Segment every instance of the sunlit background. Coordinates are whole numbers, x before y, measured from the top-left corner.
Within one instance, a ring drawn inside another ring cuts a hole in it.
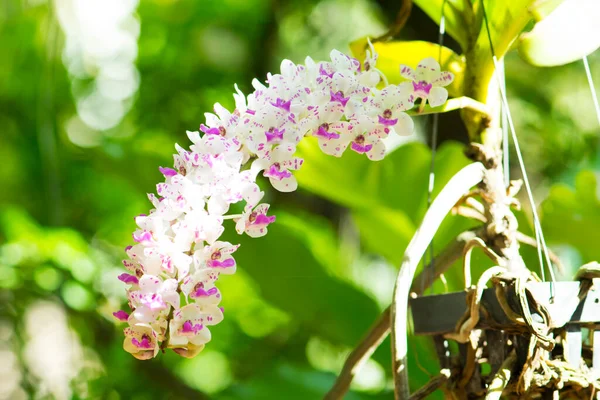
[[[187,144],[185,130],[195,130],[215,101],[231,107],[234,82],[248,92],[253,76],[262,79],[285,58],[300,63],[306,55],[324,60],[333,47],[347,52],[349,42],[367,35],[380,36],[393,20],[401,2],[385,0],[5,0],[0,3],[0,399],[319,399],[332,384],[347,354],[390,301],[396,264],[425,210],[431,122],[428,117],[417,118],[417,135],[394,144],[398,147],[380,174],[367,174],[364,160],[350,155],[342,160],[327,160],[328,176],[319,175],[308,167],[299,178],[305,188],[292,195],[268,193],[279,217],[268,238],[251,241],[242,238],[237,275],[220,279],[227,319],[213,330],[213,340],[197,358],[189,360],[168,352],[151,361],[138,361],[122,350],[122,329],[110,314],[125,302],[125,288],[116,278],[122,271],[123,248],[130,243],[135,216],[151,208],[145,196],[161,178],[157,166],[171,164],[174,143]],[[597,232],[600,227],[600,203],[596,181],[598,174],[598,124],[581,62],[558,68],[539,69],[526,65],[513,51],[506,59],[508,94],[536,196],[542,208],[547,240],[563,258],[567,279],[582,262],[600,258]],[[354,381],[349,399],[390,399],[389,344],[385,343]],[[468,140],[457,112],[441,117],[442,146],[438,158],[439,186],[465,163],[460,143]],[[428,339],[413,340],[410,365],[414,388],[424,383],[438,368]],[[437,26],[416,7],[399,38],[437,40]],[[372,187],[382,188],[376,197],[395,210],[393,216],[354,207]],[[448,219],[436,240],[438,246],[474,223],[456,217]],[[600,55],[589,57],[595,79],[600,84]],[[459,272],[448,275],[449,288],[461,287]],[[526,214],[518,214],[524,230],[531,232]],[[527,259],[536,260],[531,249],[523,249]]]

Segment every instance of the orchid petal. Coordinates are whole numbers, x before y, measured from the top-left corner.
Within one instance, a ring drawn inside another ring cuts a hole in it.
[[[448,96],[448,92],[445,88],[439,87],[433,87],[427,99],[432,108],[433,107],[437,107],[443,105],[447,100]]]

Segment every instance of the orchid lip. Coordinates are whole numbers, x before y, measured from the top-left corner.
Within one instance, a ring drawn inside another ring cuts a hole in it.
[[[203,329],[203,325],[201,324],[191,324],[193,323],[189,320],[184,322],[180,331],[182,333],[190,333],[195,334],[199,331]]]
[[[282,109],[288,112],[290,112],[291,106],[291,100],[288,100],[287,102],[280,98],[277,98],[275,103],[271,102],[270,104],[274,106],[275,107]]]
[[[265,132],[266,137],[267,139],[267,143],[271,143],[276,142],[283,140],[283,134],[285,133],[285,129],[280,130],[275,128],[271,131],[269,131]]]
[[[281,170],[274,165],[270,165],[272,166],[266,171],[262,174],[266,177],[271,177],[280,180],[291,177],[293,175],[287,170]]]
[[[112,313],[114,317],[123,322],[127,321],[129,317],[129,314],[126,312],[122,310],[120,310]]]
[[[171,168],[167,168],[159,167],[159,171],[166,177],[170,177],[175,176],[178,174],[175,170]]]
[[[328,76],[326,77],[332,78],[334,74],[333,72],[329,73],[326,71],[323,65],[321,65],[319,70],[319,74],[322,76]]]
[[[386,126],[394,126],[397,124],[398,120],[397,118],[395,119],[387,119],[381,116],[378,116],[379,123]]]
[[[223,261],[213,260],[208,261],[207,264],[209,267],[218,268],[226,268],[235,266],[235,261],[232,257],[227,259]]]
[[[252,225],[266,225],[270,224],[274,222],[276,218],[276,216],[267,216],[263,214],[259,214],[256,218],[252,223]]]
[[[214,287],[208,290],[204,290],[206,289],[200,287],[193,292],[191,296],[193,298],[204,297],[208,297],[214,295],[218,293],[218,288]]]
[[[201,124],[200,127],[200,131],[204,132],[205,134],[220,135],[220,131],[217,127],[209,128],[203,124]]]
[[[433,85],[424,81],[416,82],[412,81],[414,91],[417,96],[425,97],[429,95]]]
[[[340,135],[334,132],[330,132],[325,129],[324,127],[320,126],[316,132],[315,135],[322,138],[331,140],[332,139],[337,139],[341,136]]]
[[[149,242],[153,240],[152,235],[150,232],[145,231],[140,234],[138,234],[134,233],[133,236],[134,241],[139,242],[137,243]]]
[[[352,142],[351,147],[354,151],[361,154],[366,153],[372,149],[373,145],[370,144],[366,145],[361,145],[355,142]]]
[[[137,347],[143,349],[151,349],[152,347],[152,345],[150,341],[147,336],[144,335],[141,341],[139,341],[135,338],[132,338],[132,344]]]
[[[138,278],[137,277],[130,274],[124,273],[123,273],[118,276],[118,278],[119,280],[127,284],[138,284],[139,282]]]
[[[345,107],[350,98],[348,97],[344,97],[342,93],[340,92],[334,93],[332,90],[330,93],[330,101],[335,102],[339,102],[343,106]]]

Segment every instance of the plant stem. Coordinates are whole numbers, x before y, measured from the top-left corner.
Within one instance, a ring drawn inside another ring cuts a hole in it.
[[[241,218],[244,216],[241,214],[233,214],[231,215],[225,215],[221,217],[221,218],[225,220],[230,219]]]
[[[425,399],[432,393],[448,381],[451,375],[450,369],[442,369],[439,374],[432,378],[430,380],[426,385],[422,387],[412,395],[409,398],[409,400],[418,400]]]
[[[503,363],[491,382],[488,388],[487,393],[485,400],[499,400],[511,377],[513,367],[516,361],[516,354],[514,350],[513,350]]]
[[[422,108],[420,108],[415,111],[407,111],[407,114],[414,116],[448,112],[451,111],[463,109],[467,109],[486,117],[490,117],[490,110],[486,105],[467,96],[463,96],[457,98],[449,99],[444,105],[437,107],[432,107],[428,104]]]
[[[326,400],[335,400],[342,399],[344,395],[348,390],[353,379],[362,365],[373,353],[379,346],[387,336],[390,330],[390,308],[387,308],[376,322],[368,333],[348,357],[334,385],[324,398]]]
[[[401,3],[401,7],[397,15],[396,20],[388,32],[379,37],[374,39],[373,42],[382,42],[394,37],[397,36],[405,25],[411,13],[413,0],[402,0]]]

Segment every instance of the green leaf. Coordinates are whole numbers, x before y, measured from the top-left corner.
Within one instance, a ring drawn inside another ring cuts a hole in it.
[[[352,216],[359,229],[364,244],[369,251],[383,256],[395,265],[399,262],[406,247],[426,211],[428,178],[432,154],[425,144],[414,142],[401,146],[378,162],[373,162],[348,150],[340,160],[323,154],[313,141],[307,140],[300,144],[301,156],[307,160],[297,175],[301,187],[316,193],[352,210]],[[445,142],[436,154],[436,178],[434,189],[434,197],[452,176],[470,162],[463,154],[461,143]],[[452,236],[473,225],[461,218],[448,217],[435,241],[441,244],[447,243]]]
[[[258,239],[252,239],[244,236],[229,239],[242,244],[242,249],[235,254],[240,268],[246,272],[258,283],[262,297],[273,305],[286,312],[306,330],[333,342],[353,347],[362,336],[363,330],[356,327],[369,327],[378,316],[379,310],[374,300],[355,287],[332,276],[329,263],[341,262],[337,241],[332,231],[321,231],[318,235],[311,237],[315,231],[319,231],[319,226],[307,218],[301,218],[279,210],[274,212],[278,220],[269,227],[269,235]]]
[[[528,8],[533,2],[532,0],[514,0],[510,1],[498,0],[487,0],[485,3],[485,9],[488,19],[491,39],[493,44],[495,54],[499,59],[507,52],[513,42],[522,31],[531,18],[531,15]],[[474,6],[481,21],[481,28],[478,32],[476,40],[472,50],[477,54],[478,58],[483,58],[491,61],[491,52],[488,34],[483,17],[483,9],[477,1]]]
[[[372,163],[365,157],[348,150],[340,159],[324,155],[319,148],[316,139],[312,137],[308,137],[298,144],[298,156],[305,160],[301,169],[295,173],[301,188],[309,190],[346,207],[365,207],[377,201],[375,195],[365,186],[369,184],[369,168]]]
[[[470,36],[469,27],[473,27],[473,15],[469,1],[463,0],[447,0],[444,7],[445,29],[461,46],[464,51],[468,50]],[[414,3],[426,13],[436,24],[440,24],[444,0],[414,0]]]
[[[531,31],[522,35],[519,42],[519,52],[523,59],[529,63],[538,66],[554,66],[566,64],[580,59],[593,52],[600,47],[600,36],[597,29],[597,24],[600,19],[600,3],[596,0],[565,0],[545,18],[537,23]]]
[[[307,138],[298,145],[299,156],[305,159],[303,167],[295,174],[302,188],[313,192],[344,206],[355,209],[370,209],[382,205],[388,208],[400,210],[408,215],[413,222],[418,222],[425,211],[429,170],[431,161],[431,152],[425,144],[416,142],[408,143],[397,148],[380,161],[372,162],[363,155],[359,155],[349,150],[339,159],[322,154],[314,138]],[[439,149],[436,156],[436,182],[434,193],[440,190],[453,174],[470,162],[463,154],[463,146],[455,142],[446,142]]]
[[[543,226],[547,241],[551,244],[568,244],[574,247],[580,252],[584,262],[600,260],[600,247],[598,243],[598,230],[600,226],[600,200],[597,193],[597,178],[595,173],[591,171],[583,171],[576,177],[575,188],[571,188],[563,184],[554,185],[551,189],[548,197],[542,204]]]
[[[225,400],[233,400],[237,399],[250,400],[277,399],[296,400],[316,399],[322,398],[334,384],[335,377],[332,373],[319,371],[304,365],[277,362],[273,367],[257,374],[251,379],[238,384],[219,394],[219,398]],[[348,392],[343,398],[349,400],[381,400],[390,398],[391,393],[387,392],[376,394]]]
[[[483,0],[471,4],[470,0],[464,2],[472,6],[474,19],[470,29],[470,44],[466,51],[467,67],[465,81],[469,83],[465,85],[465,95],[481,102],[488,103],[488,91],[495,69],[492,57],[493,53],[499,60],[505,55],[514,41],[523,30],[531,18],[529,8],[535,0]],[[489,24],[489,33],[485,23],[482,4],[484,5]],[[473,126],[468,126],[469,131],[473,130]]]
[[[361,237],[366,248],[384,257],[394,264],[398,266],[403,256],[403,249],[405,249],[415,232],[416,228],[412,221],[403,212],[383,207],[379,207],[372,210],[357,210],[353,211],[352,215],[360,231]]]
[[[403,64],[415,68],[421,60],[428,57],[432,57],[437,60],[440,60],[441,69],[445,71],[449,71],[453,73],[455,77],[454,81],[447,88],[451,96],[458,97],[462,95],[462,87],[465,64],[464,57],[458,55],[448,48],[441,46],[441,54],[439,45],[434,43],[423,41],[393,41],[389,42],[377,42],[373,44],[378,56],[376,67],[384,73],[390,83],[396,84],[406,80],[400,76],[400,65]],[[354,57],[360,60],[364,60],[366,55],[367,44],[367,38],[363,38],[353,42],[350,46]]]

